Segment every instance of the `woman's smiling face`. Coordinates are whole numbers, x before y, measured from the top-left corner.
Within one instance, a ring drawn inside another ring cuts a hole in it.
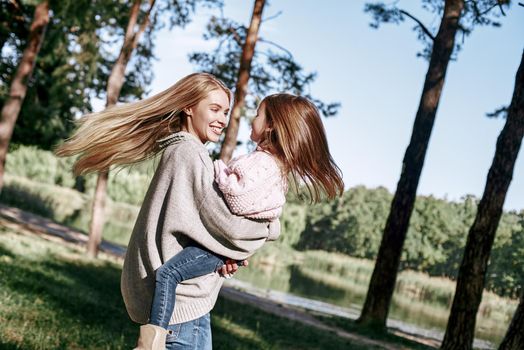
[[[225,91],[218,89],[210,92],[207,97],[202,100],[195,106],[184,109],[184,111],[188,117],[187,118],[186,127],[187,131],[197,137],[202,143],[211,142],[218,142],[223,129],[227,126],[227,116],[229,112],[229,98]]]

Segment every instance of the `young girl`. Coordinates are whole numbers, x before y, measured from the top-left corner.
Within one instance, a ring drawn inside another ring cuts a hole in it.
[[[344,191],[340,171],[330,156],[325,134],[319,114],[315,106],[305,98],[288,94],[277,94],[266,97],[260,104],[257,115],[252,124],[251,140],[259,144],[254,152],[234,159],[227,165],[220,160],[214,162],[215,181],[231,211],[235,214],[256,220],[267,220],[277,224],[278,229],[269,239],[277,239],[279,232],[279,217],[282,211],[288,186],[287,179],[289,174],[297,186],[299,177],[308,187],[313,200],[319,201],[323,192],[329,199]],[[166,331],[175,306],[175,290],[180,282],[217,271],[225,262],[225,257],[214,253],[200,245],[193,242],[179,253],[164,263],[156,272],[156,286],[148,325],[142,326],[137,349],[163,349]],[[162,147],[166,147],[178,141],[182,136],[174,134],[159,141]],[[184,112],[190,116],[193,112],[188,108]]]

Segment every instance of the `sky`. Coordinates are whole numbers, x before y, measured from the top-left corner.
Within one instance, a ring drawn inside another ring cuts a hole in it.
[[[338,116],[323,119],[332,156],[343,172],[346,188],[363,185],[369,188],[383,186],[393,193],[400,175],[402,160],[410,138],[427,68],[429,63],[416,55],[423,47],[412,29],[415,23],[408,19],[399,25],[387,24],[374,29],[369,26],[372,17],[363,11],[365,1],[328,0],[321,2],[309,0],[290,0],[286,1],[270,1],[264,10],[263,18],[279,15],[261,24],[259,36],[287,48],[304,70],[317,72],[317,78],[311,87],[311,94],[326,102],[341,102]],[[417,193],[457,201],[467,194],[482,197],[488,171],[494,155],[497,138],[506,120],[488,118],[485,114],[511,102],[516,73],[524,47],[524,8],[513,1],[513,5],[500,20],[502,27],[477,27],[469,37],[457,39],[463,41],[462,49],[448,67],[446,78]],[[211,51],[217,43],[203,38],[207,21],[212,14],[219,15],[218,10],[199,8],[192,23],[185,28],[165,29],[157,33],[155,53],[158,59],[153,63],[155,77],[150,88],[151,95],[167,88],[184,76],[198,69],[188,61],[188,54],[197,51]],[[504,207],[507,210],[524,210],[524,151],[520,151]],[[225,0],[224,15],[248,26],[254,1],[240,0]],[[422,9],[419,1],[398,1],[398,5],[423,20],[426,26],[438,26],[440,20]],[[242,124],[239,138],[246,140],[249,133],[249,125]]]

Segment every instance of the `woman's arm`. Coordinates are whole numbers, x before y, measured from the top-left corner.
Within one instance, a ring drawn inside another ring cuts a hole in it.
[[[182,169],[177,169],[183,172],[187,182],[191,189],[195,204],[199,213],[199,217],[206,229],[211,235],[220,240],[225,240],[232,245],[241,249],[251,251],[253,246],[260,247],[266,241],[268,237],[274,236],[276,230],[274,225],[267,221],[249,219],[232,213],[224,200],[223,195],[214,181],[214,170],[212,161],[205,149],[195,152],[191,145],[187,147],[179,147],[177,152],[184,165]],[[180,161],[178,165],[180,168]]]

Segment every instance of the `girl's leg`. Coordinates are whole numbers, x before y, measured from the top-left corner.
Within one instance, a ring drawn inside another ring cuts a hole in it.
[[[196,246],[189,246],[163,264],[156,272],[156,283],[154,296],[151,310],[150,323],[167,329],[172,314],[175,306],[175,291],[178,284],[183,281],[201,276],[215,271],[224,264],[223,259],[208,251]]]

